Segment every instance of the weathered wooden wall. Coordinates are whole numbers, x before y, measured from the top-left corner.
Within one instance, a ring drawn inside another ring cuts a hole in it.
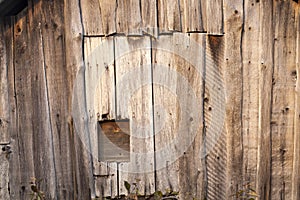
[[[300,199],[300,5],[291,0],[245,0],[241,1],[227,0],[89,0],[68,0],[62,1],[28,0],[28,7],[16,16],[1,18],[0,25],[0,189],[0,199],[29,199],[31,192],[29,181],[34,177],[40,180],[40,190],[44,192],[47,199],[84,199],[114,197],[127,193],[124,182],[137,183],[140,194],[145,195],[158,191],[172,190],[179,191],[179,199],[233,199],[237,191],[246,189],[249,182],[259,195],[258,199]],[[105,117],[109,119],[130,119],[131,139],[131,162],[99,162],[96,155],[98,151],[97,121]]]

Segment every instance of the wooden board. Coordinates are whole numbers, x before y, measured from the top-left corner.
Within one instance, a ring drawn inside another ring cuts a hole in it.
[[[116,13],[116,17],[117,33],[122,33],[126,35],[142,35],[142,29],[141,25],[142,25],[140,1],[138,0],[125,0],[127,1],[122,0],[118,0],[117,3],[118,4]]]
[[[98,0],[90,0],[88,1],[81,1],[82,19],[84,27],[84,34],[87,35],[104,35],[104,31],[103,29],[107,26],[102,26],[102,17],[99,3],[101,2]]]
[[[118,194],[117,187],[117,163],[99,162],[98,151],[98,133],[99,135],[98,121],[106,119],[115,119],[115,81],[114,53],[113,38],[89,37],[91,38],[85,38],[84,42],[85,56],[85,92],[88,115],[88,123],[91,146],[91,150],[93,157],[93,173],[96,182],[95,184],[96,196],[101,198],[110,196],[114,197]]]
[[[272,5],[273,5],[271,0],[270,0],[260,2],[260,18],[259,22],[260,26],[259,41],[259,64],[258,62],[259,70],[258,74],[259,78],[259,116],[258,139],[258,149],[257,172],[257,176],[256,191],[262,199],[270,199],[271,163],[271,121],[272,87],[273,61],[273,54],[274,50],[273,45],[273,38],[274,30],[272,26],[273,22],[272,11]]]
[[[162,34],[166,33],[179,32],[182,30],[181,28],[180,9],[179,4],[179,0],[158,0],[158,21],[159,33],[163,33]]]
[[[10,199],[9,186],[9,159],[9,154],[10,154],[8,149],[6,150],[4,150],[8,147],[5,145],[0,145],[0,179],[0,199]]]
[[[223,9],[231,10],[233,12],[236,6],[236,3],[229,1],[225,0],[224,2],[221,0],[207,0],[206,3],[206,17],[207,21],[206,26],[207,24],[206,31],[207,33],[213,35],[222,35],[224,34],[223,15]],[[238,7],[237,10],[239,10]]]
[[[295,13],[291,1],[279,1],[274,3],[274,19],[275,23],[274,27],[275,31],[274,36],[274,63],[273,84],[272,107],[272,114],[271,118],[272,122],[271,128],[272,134],[272,154],[271,195],[272,199],[278,199],[282,198],[287,199],[292,199],[292,177],[294,149],[294,121],[293,121],[295,110],[295,87],[296,81],[295,77],[296,69],[296,39]]]
[[[153,126],[152,99],[151,76],[151,62],[150,39],[149,37],[137,38],[139,37],[115,37],[115,52],[116,74],[116,95],[117,119],[130,119],[130,162],[123,162],[118,165],[119,173],[119,194],[126,194],[127,192],[124,186],[124,181],[128,182],[132,185],[135,183],[140,194],[149,194],[153,193],[155,189],[154,174],[154,159]]]
[[[204,55],[205,47],[205,42],[204,35],[174,33],[173,36],[163,36],[153,40],[152,60],[153,66],[154,117],[155,131],[156,175],[156,189],[163,192],[170,191],[178,191],[181,198],[201,198],[205,197],[205,186],[204,182],[205,176],[205,167],[203,161],[204,144],[203,143],[203,126],[202,122],[203,118],[202,114],[203,110],[202,106],[203,102],[203,71],[205,59]],[[186,173],[190,175],[188,179]]]
[[[141,12],[142,24],[142,28],[143,32],[152,36],[157,37],[158,35],[158,29],[157,25],[158,21],[157,6],[157,1],[149,0],[141,0]]]
[[[202,2],[204,1],[196,0],[180,0],[181,17],[182,29],[183,32],[204,32],[203,14],[205,14],[201,12],[207,7],[203,8],[202,7],[201,1]]]
[[[205,159],[207,174],[207,199],[224,199],[226,194],[225,180],[227,177],[226,171],[227,157],[227,147],[226,143],[227,133],[224,128],[225,124],[225,112],[226,100],[225,102],[224,74],[222,70],[224,66],[224,38],[216,36],[206,36],[205,74],[204,109],[204,117],[205,137],[206,155]]]
[[[296,28],[297,32],[296,37],[296,71],[297,79],[296,77],[295,98],[295,102],[294,123],[294,151],[292,179],[292,199],[299,199],[300,197],[300,144],[300,91],[300,80],[299,76],[300,72],[300,16],[299,12],[300,10],[299,6],[296,10]]]
[[[249,184],[250,188],[256,188],[257,170],[257,159],[258,153],[257,149],[258,135],[258,110],[259,106],[258,101],[258,87],[259,89],[258,80],[258,70],[259,52],[257,51],[259,44],[259,38],[256,36],[259,35],[260,28],[257,22],[259,19],[259,2],[256,2],[256,0],[249,0],[245,2],[245,11],[244,9],[245,18],[244,33],[242,39],[243,77],[243,105],[242,109],[243,139],[243,184],[245,185]]]

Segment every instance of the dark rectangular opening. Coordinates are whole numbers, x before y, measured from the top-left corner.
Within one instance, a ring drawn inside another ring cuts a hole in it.
[[[27,0],[0,0],[0,16],[10,16],[18,14],[21,11],[26,7],[27,7]]]

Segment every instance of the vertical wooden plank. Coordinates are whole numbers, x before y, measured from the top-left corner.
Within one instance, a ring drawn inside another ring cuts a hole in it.
[[[272,124],[271,128],[272,134],[272,159],[271,189],[272,187],[271,196],[272,199],[292,199],[292,178],[294,146],[294,121],[293,121],[295,109],[295,87],[296,81],[295,77],[296,69],[296,43],[297,35],[295,23],[295,11],[292,5],[292,1],[276,1],[274,4],[274,20],[275,24],[274,47],[274,67],[273,84],[272,107],[272,117],[271,115]]]
[[[180,9],[179,4],[179,0],[158,0],[158,21],[159,33],[166,33],[179,32],[182,30],[181,28]]]
[[[259,80],[259,117],[258,140],[258,150],[257,173],[257,186],[256,190],[259,195],[261,199],[270,199],[271,156],[271,124],[271,105],[273,69],[273,54],[274,50],[273,43],[274,37],[273,39],[274,30],[272,25],[273,23],[273,1],[269,0],[265,1],[260,1],[260,22],[259,45],[259,74],[258,72]]]
[[[96,186],[95,188],[96,192],[96,197],[113,197],[117,195],[117,172],[116,163],[99,162],[98,151],[98,136],[99,132],[98,121],[106,119],[115,119],[115,83],[114,72],[115,74],[114,65],[114,53],[113,38],[107,38],[93,37],[84,39],[85,59],[85,76],[86,98],[88,114],[89,133],[91,140],[91,152],[93,156],[93,175],[95,176]],[[112,165],[113,168],[108,167]]]
[[[200,0],[180,0],[181,18],[182,28],[182,32],[204,32],[203,17],[202,19],[203,14],[202,12],[203,8],[201,7],[202,5]]]
[[[300,163],[300,76],[299,78],[300,72],[300,12],[300,8],[299,6],[295,9],[296,11],[296,28],[297,32],[296,39],[296,77],[295,98],[295,102],[294,123],[294,150],[292,180],[292,199],[300,199],[300,167],[299,169]]]
[[[242,118],[241,118],[243,110],[242,111],[243,91],[243,65],[241,36],[243,38],[243,3],[229,0],[224,2],[225,6],[225,13],[224,17],[225,21],[225,59],[226,61],[222,72],[224,76],[224,80],[226,95],[226,110],[225,127],[227,134],[227,178],[228,184],[226,194],[226,199],[235,194],[243,187],[242,173],[243,165],[243,151]]]
[[[207,190],[206,199],[225,199],[226,191],[227,174],[226,173],[228,159],[227,152],[227,133],[224,127],[225,123],[225,112],[226,104],[225,93],[223,64],[224,62],[224,37],[214,36],[208,36],[206,40],[206,45],[205,78],[204,114],[206,155],[205,159],[207,171]]]
[[[206,12],[207,26],[206,30],[208,34],[215,35],[222,35],[224,34],[223,21],[223,7],[226,9],[230,9],[230,10],[234,9],[235,5],[235,3],[234,2],[224,1],[224,6],[222,0],[207,0],[206,3]]]
[[[121,0],[117,0],[116,22],[117,26],[117,33],[123,33],[126,35],[142,35],[142,26],[141,28],[142,22],[141,14],[140,1],[138,0],[125,0],[127,1]]]
[[[99,0],[100,9],[102,22],[102,27],[103,31],[106,36],[116,33],[116,16],[117,4],[117,0],[109,0],[111,1],[103,0]]]
[[[243,178],[244,184],[250,184],[251,188],[256,188],[257,162],[258,150],[257,152],[258,132],[258,113],[259,109],[258,100],[258,87],[259,89],[258,80],[258,68],[259,54],[258,49],[259,43],[259,39],[258,37],[260,29],[258,21],[259,21],[259,3],[255,0],[246,0],[244,8],[245,8],[244,13],[244,32],[242,40],[243,74],[243,105],[242,109],[243,111],[242,115],[243,133]]]
[[[204,148],[203,127],[202,123],[203,119],[203,71],[205,59],[205,42],[204,35],[198,34],[185,34],[177,33],[172,36],[162,36],[158,39],[154,39],[152,47],[153,79],[154,108],[156,168],[156,187],[158,191],[164,192],[169,190],[178,191],[181,199],[191,199],[195,198],[203,199],[205,196],[205,165],[203,157]]]
[[[82,1],[80,2],[81,4],[82,18],[84,29],[84,34],[87,35],[104,35],[104,27],[108,27],[102,25],[102,17],[100,9],[100,1],[98,0],[91,0],[87,1]]]
[[[10,55],[11,46],[6,46],[6,39],[8,35],[10,40],[14,39],[13,38],[11,33],[11,29],[5,25],[5,21],[2,17],[0,24],[0,56],[1,54],[0,62],[0,103],[1,101],[0,110],[0,130],[1,134],[0,139],[0,193],[0,199],[10,199],[9,188],[9,157],[11,153],[11,146],[9,145],[10,141],[10,134],[9,130],[10,126],[10,115],[11,109],[9,99],[9,75],[8,71],[10,67],[10,60],[13,59]]]
[[[158,35],[158,29],[157,25],[158,21],[157,8],[157,1],[149,0],[141,0],[141,8],[142,24],[142,28],[143,32],[155,37],[159,36]]]
[[[148,37],[139,38],[115,37],[115,51],[116,73],[116,93],[117,115],[117,119],[124,119],[128,118],[130,121],[130,162],[126,163],[124,162],[119,164],[119,194],[126,194],[127,192],[124,186],[124,181],[127,181],[131,184],[136,183],[140,194],[149,194],[153,193],[155,189],[154,174],[154,160],[153,127],[152,99],[151,76],[151,61],[150,38]]]
[[[89,145],[87,132],[79,130],[78,118],[85,122],[86,118],[86,114],[75,112],[75,108],[85,108],[85,106],[80,103],[84,102],[83,91],[80,95],[73,92],[79,86],[85,86],[81,78],[85,76],[82,71],[83,67],[83,37],[82,23],[80,13],[80,8],[78,0],[65,0],[63,10],[64,15],[65,37],[65,68],[61,68],[61,70],[66,70],[65,75],[66,84],[67,86],[63,92],[66,99],[66,103],[57,108],[62,110],[61,116],[65,113],[62,120],[63,126],[60,133],[66,133],[58,135],[59,139],[55,145],[57,160],[62,160],[60,168],[60,173],[58,179],[58,186],[62,188],[60,196],[65,199],[89,199],[95,196],[94,181],[92,175],[92,161],[87,150]],[[86,136],[86,141],[81,139]],[[79,134],[86,134],[83,136]]]
[[[0,63],[0,133],[1,131],[0,138],[0,144],[8,144],[10,140],[9,131],[8,132],[9,126],[9,118],[10,108],[8,98],[9,100],[8,88],[9,90],[8,83],[8,59],[13,59],[8,57],[7,58],[5,39],[5,28],[4,19],[1,20],[0,29],[0,56],[1,54]],[[8,51],[11,48],[7,47]]]

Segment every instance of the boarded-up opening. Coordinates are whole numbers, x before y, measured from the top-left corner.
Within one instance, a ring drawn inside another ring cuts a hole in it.
[[[130,128],[129,119],[124,119],[120,120],[109,120],[99,121],[98,130],[99,135],[98,139],[99,147],[99,159],[100,161],[113,162],[129,162],[130,160]]]

